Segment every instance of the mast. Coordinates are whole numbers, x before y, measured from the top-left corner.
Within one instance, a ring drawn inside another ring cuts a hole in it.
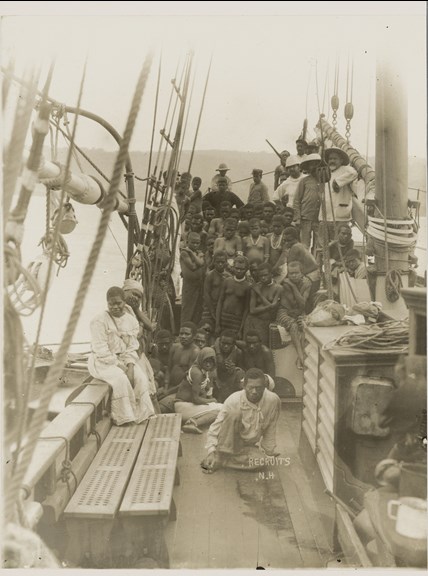
[[[407,121],[407,95],[404,82],[403,65],[400,66],[400,57],[389,43],[382,56],[378,57],[376,75],[376,150],[375,171],[366,161],[322,116],[319,123],[323,136],[348,154],[351,164],[365,181],[366,191],[367,217],[363,205],[357,200],[353,200],[353,217],[362,231],[368,235],[367,254],[374,257],[375,266],[371,273],[372,298],[383,303],[385,312],[396,318],[404,318],[407,314],[407,309],[400,295],[400,288],[409,286],[408,278],[410,266],[409,259],[416,243],[416,235],[413,228],[413,222],[408,215],[408,144]]]

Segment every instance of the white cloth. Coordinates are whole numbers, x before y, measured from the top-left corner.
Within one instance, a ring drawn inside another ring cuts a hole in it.
[[[292,207],[293,205],[294,199],[299,183],[305,176],[305,174],[300,174],[298,178],[293,178],[290,176],[283,182],[277,187],[273,194],[273,201],[281,201],[283,197],[287,194],[288,196],[288,200],[287,205]]]
[[[331,197],[331,202],[327,184],[325,188],[326,212],[326,221],[333,222],[333,213],[337,222],[351,220],[352,214],[352,196],[353,198],[352,184],[357,178],[357,173],[355,169],[350,166],[341,166],[332,172],[330,181]],[[335,192],[333,188],[333,182],[336,182],[339,187],[339,192]],[[319,214],[319,221],[323,222],[322,210],[321,206]]]
[[[218,191],[218,183],[217,183],[219,178],[226,178],[228,185],[227,189],[230,191],[232,190],[232,180],[226,175],[222,177],[220,174],[217,174],[212,178],[211,182],[210,187],[212,191]]]
[[[105,311],[95,317],[90,324],[91,336],[91,353],[88,359],[88,369],[91,376],[106,381],[112,388],[111,416],[116,425],[132,422],[140,423],[155,413],[149,394],[149,381],[142,371],[138,364],[139,359],[137,352],[139,345],[137,338],[139,330],[139,324],[135,317],[126,312],[123,316],[114,319]],[[127,364],[134,364],[134,379],[135,385],[133,389],[125,371]]]
[[[258,404],[254,404],[249,401],[244,390],[239,391],[232,394],[226,399],[221,410],[216,419],[210,427],[207,434],[206,450],[210,453],[215,451],[218,443],[218,436],[223,422],[228,412],[239,411],[241,424],[240,429],[240,435],[246,444],[254,444],[262,438],[261,446],[268,453],[274,453],[276,442],[276,423],[280,412],[281,402],[278,395],[266,389],[265,389],[262,397]]]

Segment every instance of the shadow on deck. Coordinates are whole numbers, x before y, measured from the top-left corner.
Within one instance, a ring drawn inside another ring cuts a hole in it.
[[[181,485],[176,489],[175,496],[178,514],[176,522],[169,523],[166,535],[170,556],[171,568],[206,569],[247,568],[311,568],[324,567],[334,558],[333,535],[334,503],[323,493],[324,485],[317,469],[310,460],[303,457],[305,450],[299,450],[301,411],[301,403],[287,403],[282,406],[277,432],[277,445],[284,462],[267,467],[263,472],[220,470],[211,475],[202,474],[199,464],[204,455],[205,433],[202,437],[182,433],[183,457],[180,463]]]

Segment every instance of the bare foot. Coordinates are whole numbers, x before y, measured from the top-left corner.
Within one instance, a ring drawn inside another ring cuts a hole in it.
[[[189,420],[182,426],[182,430],[185,432],[197,434],[202,434],[203,432],[197,425],[195,421],[193,420]]]
[[[301,358],[297,358],[296,361],[296,366],[299,370],[303,370],[303,364],[301,360],[299,359]]]

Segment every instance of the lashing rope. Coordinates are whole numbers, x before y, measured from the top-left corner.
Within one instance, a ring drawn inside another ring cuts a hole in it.
[[[67,354],[85,299],[88,287],[92,278],[99,255],[108,227],[109,219],[114,207],[118,188],[127,156],[130,142],[140,106],[140,102],[145,89],[150,70],[152,57],[150,54],[145,60],[135,91],[123,138],[120,145],[113,172],[112,181],[106,196],[106,203],[102,213],[96,237],[89,256],[75,300],[73,307],[61,345],[56,355],[55,363],[50,367],[42,392],[39,405],[32,417],[28,432],[29,441],[22,450],[22,456],[17,465],[8,495],[5,502],[4,513],[6,518],[10,517],[15,501],[15,495],[21,484],[33,454],[35,444],[43,426],[51,397],[66,362]]]

